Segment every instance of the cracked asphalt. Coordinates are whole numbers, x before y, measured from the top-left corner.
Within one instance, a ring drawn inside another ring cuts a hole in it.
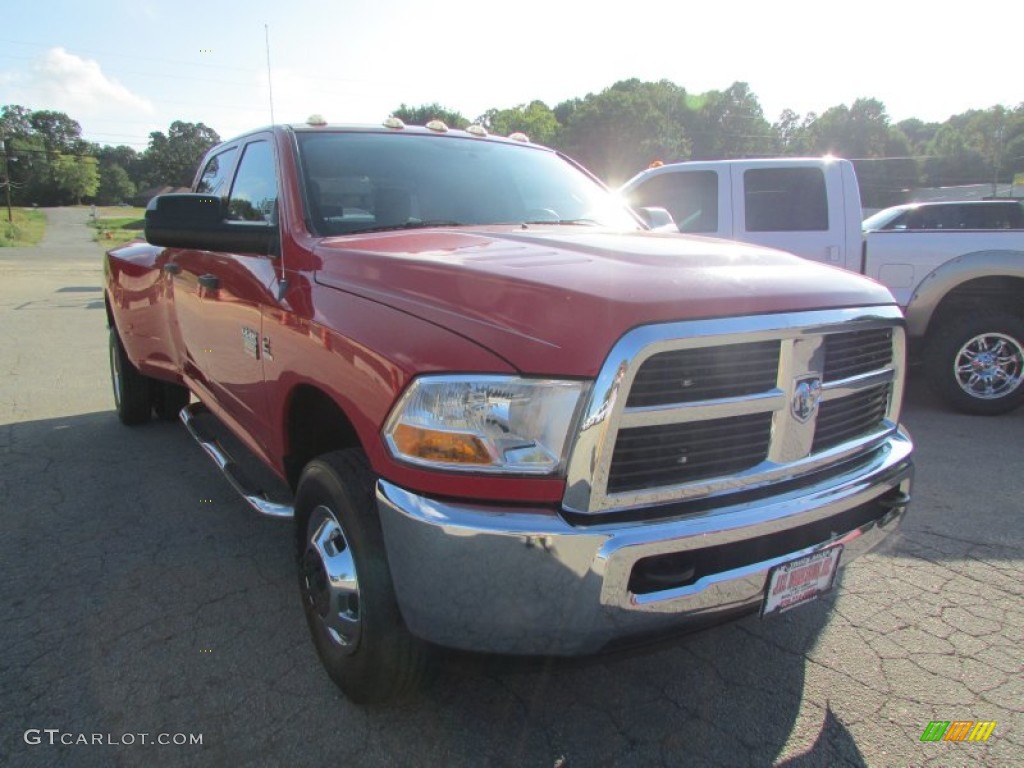
[[[436,680],[419,698],[396,707],[362,710],[347,703],[320,670],[297,599],[288,524],[256,518],[177,423],[124,429],[114,415],[108,381],[100,247],[89,240],[83,209],[54,209],[45,243],[31,249],[0,249],[0,715],[0,766],[316,765],[391,766],[909,766],[1024,766],[1024,531],[1024,411],[991,420],[946,413],[916,378],[911,381],[904,417],[918,445],[916,499],[899,537],[845,569],[839,588],[828,598],[770,621],[748,618],[630,656],[556,664],[450,654]],[[996,721],[985,743],[921,743],[921,733],[931,720]],[[162,733],[169,740],[201,736],[201,744],[155,744]]]

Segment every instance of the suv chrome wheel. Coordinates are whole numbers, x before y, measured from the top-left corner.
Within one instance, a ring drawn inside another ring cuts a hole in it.
[[[995,415],[1012,411],[1024,404],[1024,317],[1003,310],[972,311],[965,309],[957,316],[947,319],[930,331],[924,358],[931,385],[951,406],[962,412],[983,415]]]
[[[960,347],[955,360],[955,376],[962,390],[972,397],[989,400],[1005,397],[1015,391],[1024,379],[1024,350],[1019,341],[1010,336],[999,333],[985,333],[973,337]]]

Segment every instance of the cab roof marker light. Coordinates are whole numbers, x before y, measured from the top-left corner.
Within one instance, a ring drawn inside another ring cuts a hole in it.
[[[322,115],[318,114],[311,114],[307,119],[307,125],[319,127],[327,125],[327,121]]]
[[[489,135],[487,130],[482,125],[476,124],[472,124],[465,129],[466,132],[474,136],[481,137],[485,137]]]
[[[524,143],[529,143],[529,137],[525,133],[521,132],[514,132],[507,137],[512,140]]]
[[[435,119],[426,123],[426,128],[432,131],[439,132],[443,133],[449,131],[448,126],[444,122],[440,120]]]
[[[395,116],[388,116],[383,122],[383,126],[390,129],[401,129],[405,128],[405,123],[399,118]]]

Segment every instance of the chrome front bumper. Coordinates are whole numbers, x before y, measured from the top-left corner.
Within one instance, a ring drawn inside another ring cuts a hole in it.
[[[439,645],[476,651],[521,654],[570,655],[592,652],[635,637],[714,623],[737,613],[756,610],[762,601],[768,573],[775,565],[840,542],[844,545],[842,565],[871,549],[899,526],[909,500],[913,473],[910,437],[900,430],[855,469],[788,492],[659,521],[574,525],[547,510],[527,511],[517,508],[451,503],[413,494],[381,479],[377,486],[377,499],[389,561],[403,617],[412,633]],[[695,580],[677,587],[633,589],[635,570],[666,556],[672,561],[699,563]]]

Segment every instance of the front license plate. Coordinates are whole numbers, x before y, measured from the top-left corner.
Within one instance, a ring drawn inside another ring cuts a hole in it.
[[[776,566],[770,571],[767,588],[760,615],[766,617],[782,612],[811,601],[832,589],[839,563],[843,545],[837,545]]]

